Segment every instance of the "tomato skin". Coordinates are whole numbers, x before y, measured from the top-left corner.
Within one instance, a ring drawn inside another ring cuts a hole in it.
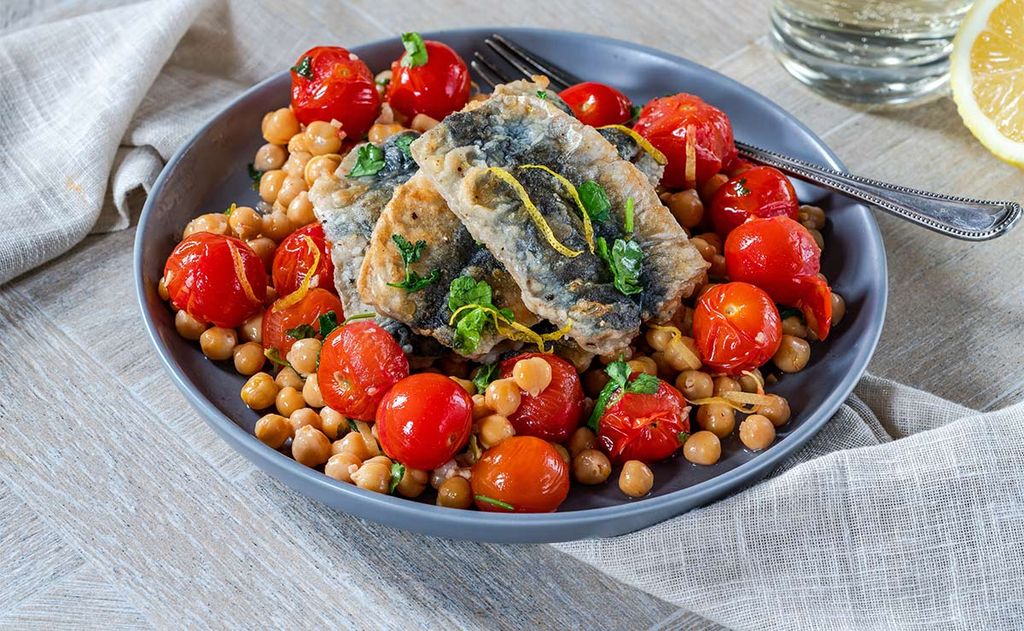
[[[731,124],[724,112],[708,104],[696,96],[684,93],[653,99],[641,111],[633,129],[646,138],[668,158],[668,164],[661,182],[666,188],[697,188],[736,159],[737,154]],[[693,134],[693,149],[696,160],[691,175],[687,177],[687,152],[688,136],[692,128]]]
[[[371,320],[361,320],[338,327],[323,340],[317,377],[323,398],[326,404],[344,415],[358,420],[373,421],[378,405],[393,385],[409,375],[409,362],[397,342],[381,327]]]
[[[233,237],[202,232],[185,237],[174,249],[166,261],[163,278],[173,306],[186,312],[200,321],[223,327],[237,327],[260,309],[266,296],[267,276],[261,259],[245,242]],[[236,254],[241,265],[241,277],[236,268]]]
[[[486,451],[472,468],[471,486],[474,496],[484,496],[512,505],[513,511],[476,499],[476,507],[483,511],[532,513],[553,512],[566,498],[569,491],[569,467],[555,448],[548,442],[533,436],[512,436]]]
[[[274,348],[284,358],[296,340],[287,335],[287,331],[303,324],[310,324],[319,332],[319,317],[333,311],[339,322],[345,320],[342,305],[337,296],[321,288],[313,288],[298,303],[280,310],[275,310],[272,304],[264,313],[261,332],[263,348]]]
[[[548,363],[552,370],[552,380],[545,390],[536,396],[523,392],[519,408],[507,418],[513,425],[517,435],[535,436],[551,442],[564,442],[580,423],[582,417],[584,396],[579,375],[571,363],[557,356],[543,353],[526,353],[503,361],[499,367],[502,378],[508,378],[512,376],[514,366],[519,360],[540,357]]]
[[[315,121],[329,121],[336,119],[342,123],[342,130],[350,140],[358,140],[367,132],[379,114],[381,104],[372,73],[365,63],[354,56],[346,49],[341,47],[322,46],[312,48],[301,55],[294,65],[299,66],[306,57],[310,58],[309,67],[313,78],[305,78],[292,69],[291,107],[299,121],[306,125]]]
[[[462,109],[470,96],[471,82],[468,67],[462,58],[451,48],[441,42],[426,40],[427,62],[423,66],[403,67],[400,62],[409,54],[405,53],[391,65],[392,79],[388,86],[387,99],[393,109],[410,118],[421,113],[440,121],[450,113]]]
[[[376,414],[376,425],[381,446],[389,457],[409,467],[428,471],[439,467],[448,461],[467,444],[472,428],[472,399],[462,387],[449,378],[435,373],[420,373],[402,379],[391,388],[379,404]]]
[[[573,111],[578,119],[585,124],[596,127],[617,124],[624,124],[632,118],[632,103],[622,92],[608,85],[596,82],[584,82],[570,87],[562,91],[559,95]]]
[[[781,340],[781,323],[778,308],[766,292],[752,284],[740,282],[732,282],[715,286],[704,292],[698,300],[693,317],[693,334],[700,356],[713,371],[736,376],[744,371],[751,371],[767,362],[778,350]]]
[[[313,256],[304,237],[312,239],[320,254],[317,270],[310,283],[310,287],[320,287],[334,293],[334,268],[324,230],[320,222],[315,222],[297,230],[284,239],[276,249],[272,269],[273,282],[279,296],[284,297],[298,289],[305,275],[313,263]]]
[[[801,309],[808,323],[819,339],[825,340],[830,329],[832,314],[831,290],[827,282],[819,276],[821,250],[807,229],[796,221],[783,216],[764,219],[752,219],[734,229],[726,239],[724,249],[727,269],[730,279],[754,284],[767,292],[775,302]]]
[[[679,391],[662,380],[654,394],[624,393],[618,401],[606,409],[599,422],[597,439],[599,443],[614,464],[621,464],[631,459],[649,463],[665,459],[674,454],[682,445],[680,432],[689,432],[689,407]]]
[[[753,166],[734,176],[719,188],[712,199],[709,212],[715,231],[724,238],[735,228],[750,218],[765,218],[779,216],[789,217],[794,220],[798,217],[799,204],[795,190],[788,178],[778,170],[768,166]]]

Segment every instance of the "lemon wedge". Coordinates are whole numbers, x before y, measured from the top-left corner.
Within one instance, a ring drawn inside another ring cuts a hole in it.
[[[985,147],[1000,159],[1024,169],[1024,0],[978,0],[965,17],[954,40],[950,62],[951,84],[954,99],[964,123]]]

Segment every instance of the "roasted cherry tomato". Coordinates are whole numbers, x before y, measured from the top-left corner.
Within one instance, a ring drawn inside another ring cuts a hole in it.
[[[344,321],[342,305],[338,297],[322,288],[312,288],[299,302],[287,307],[279,308],[279,301],[267,308],[264,314],[262,324],[262,345],[266,348],[276,349],[283,358],[297,339],[288,335],[288,331],[305,324],[310,325],[319,333],[319,317],[333,311],[338,322]]]
[[[787,217],[774,217],[769,219],[753,219],[739,226],[730,233],[725,243],[724,250],[727,269],[730,279],[753,284],[763,289],[778,303],[799,308],[808,324],[819,339],[826,339],[830,328],[832,315],[831,290],[827,282],[819,276],[821,251],[806,227]]]
[[[715,194],[710,205],[709,214],[716,232],[723,238],[749,218],[756,217],[762,218],[780,216],[797,219],[799,203],[794,189],[788,178],[778,170],[768,166],[754,166],[733,177],[720,187]]]
[[[693,334],[699,352],[705,363],[715,371],[732,375],[754,370],[769,360],[779,348],[781,337],[781,322],[777,307],[767,293],[755,286],[745,282],[732,282],[712,287],[703,293],[698,300],[693,316]]]
[[[570,485],[568,465],[551,443],[532,436],[512,436],[486,451],[472,468],[471,485],[477,508],[484,511],[537,513],[554,511],[567,497]]]
[[[628,97],[613,87],[597,82],[584,82],[570,87],[558,94],[572,110],[578,119],[585,124],[597,127],[606,125],[623,124],[629,121],[632,116],[632,105]]]
[[[166,262],[163,277],[172,305],[200,321],[222,327],[236,328],[262,307],[266,295],[267,275],[261,259],[245,242],[232,237],[204,232],[198,232],[186,237],[174,249]]]
[[[343,47],[315,47],[301,55],[292,69],[291,107],[299,121],[306,125],[314,121],[326,121],[337,120],[342,123],[342,130],[349,139],[358,140],[367,132],[379,114],[381,103],[372,73],[364,62]]]
[[[564,442],[580,422],[583,411],[583,393],[578,373],[570,362],[551,354],[535,353],[527,353],[503,361],[500,366],[501,378],[507,378],[512,376],[514,366],[519,360],[540,357],[550,365],[552,370],[552,380],[546,389],[536,396],[524,392],[518,409],[508,417],[515,429],[517,435],[535,436],[553,442]]]
[[[408,51],[392,64],[392,78],[388,86],[387,99],[393,109],[410,118],[418,114],[424,114],[438,120],[463,107],[468,100],[471,88],[469,71],[463,59],[449,46],[437,41],[422,41],[417,34],[411,42],[419,49],[416,55],[410,55]],[[424,52],[426,58],[424,63],[413,65]]]
[[[646,138],[669,159],[661,184],[669,188],[697,188],[736,159],[736,152],[731,124],[727,116],[721,111],[693,95],[681,93],[652,100],[641,111],[634,129]]]
[[[680,448],[685,440],[685,433],[689,432],[689,408],[682,394],[663,380],[654,394],[624,393],[618,401],[608,407],[600,419],[598,427],[598,442],[614,464],[620,464],[630,460],[638,460],[648,463],[668,458]]]
[[[316,271],[310,283],[310,287],[320,287],[334,293],[334,269],[323,228],[320,223],[313,223],[297,230],[284,239],[278,247],[274,257],[272,275],[274,286],[280,296],[285,296],[297,290],[314,262],[316,253],[320,253]]]
[[[461,386],[448,377],[435,373],[420,373],[402,379],[391,388],[380,403],[376,413],[376,425],[381,446],[389,457],[409,467],[428,471],[439,467],[448,461],[467,444],[472,428],[473,406],[472,399]]]
[[[363,320],[340,326],[327,336],[323,343],[317,376],[322,396],[326,404],[346,416],[359,420],[373,421],[379,403],[392,386],[409,375],[409,362],[401,348],[388,332],[373,321]]]

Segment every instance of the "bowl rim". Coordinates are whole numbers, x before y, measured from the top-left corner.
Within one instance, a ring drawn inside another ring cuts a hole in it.
[[[133,270],[136,297],[149,338],[173,382],[212,429],[242,455],[280,480],[300,481],[315,490],[317,497],[340,494],[345,499],[360,503],[370,512],[385,511],[395,518],[431,519],[438,531],[452,529],[453,536],[463,529],[520,526],[528,529],[579,527],[586,533],[588,527],[628,517],[641,518],[649,512],[676,515],[758,481],[812,438],[842,405],[866,370],[881,335],[888,298],[888,271],[882,235],[870,210],[861,203],[869,229],[864,236],[879,254],[880,291],[868,315],[868,335],[860,340],[850,361],[850,370],[816,410],[778,446],[728,471],[698,484],[656,496],[609,506],[540,514],[453,510],[395,496],[375,493],[332,479],[317,470],[305,466],[259,441],[255,436],[237,425],[190,385],[187,376],[161,340],[157,325],[148,310],[148,289],[143,267],[143,248],[147,238],[149,221],[171,171],[214,124],[266,85],[279,80],[289,71],[283,70],[247,89],[211,118],[172,154],[152,187],[139,217],[133,248]],[[785,117],[816,147],[829,167],[845,172],[845,166],[829,146],[790,112],[753,89],[706,66],[653,47],[603,36],[555,29],[524,27],[471,27],[421,32],[424,37],[442,40],[448,35],[485,36],[495,32],[560,38],[564,42],[582,38],[664,59],[703,73],[715,74],[717,79],[745,91],[759,105]],[[390,36],[347,48],[358,55],[362,48],[387,44],[393,40]]]

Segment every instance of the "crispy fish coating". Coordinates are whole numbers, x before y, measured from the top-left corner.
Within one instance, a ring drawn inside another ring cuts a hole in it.
[[[544,86],[519,82],[507,91],[497,90],[494,96],[471,111],[454,113],[411,145],[413,157],[475,239],[485,244],[518,283],[525,307],[559,327],[572,322],[570,336],[586,351],[605,355],[622,349],[638,334],[642,320],[669,320],[683,298],[689,296],[707,265],[663,204],[647,177],[618,154],[616,148],[598,133],[536,94]],[[612,204],[609,220],[593,224],[595,236],[604,236],[610,244],[623,235],[627,201],[632,198],[635,212],[633,237],[642,249],[641,294],[628,297],[615,288],[608,264],[588,247],[580,211],[557,179],[541,169],[521,168],[525,165],[543,165],[577,186],[591,179],[602,185]],[[513,186],[488,170],[490,166],[505,169],[520,182],[556,240],[577,256],[568,256],[556,250]]]

